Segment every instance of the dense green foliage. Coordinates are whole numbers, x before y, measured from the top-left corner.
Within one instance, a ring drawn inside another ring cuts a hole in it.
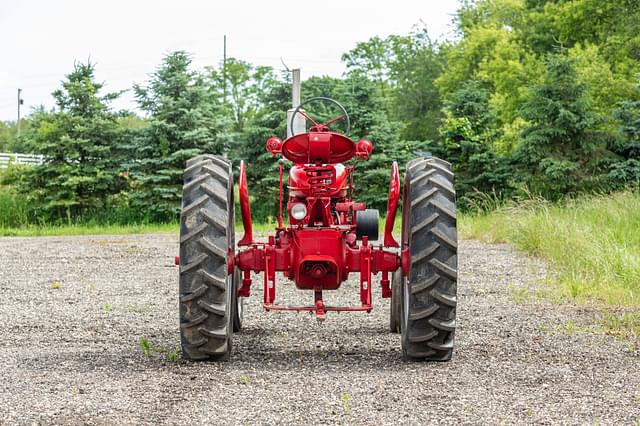
[[[468,118],[471,136],[481,140],[481,147],[476,147],[485,158],[470,157],[477,165],[469,180],[463,173],[472,166],[464,161],[453,164],[460,174],[460,194],[468,197],[472,188],[487,192],[487,183],[502,197],[512,197],[527,191],[552,199],[595,190],[606,191],[637,182],[635,156],[627,147],[633,146],[631,125],[622,114],[633,114],[633,103],[639,99],[635,90],[640,70],[640,40],[633,28],[640,18],[640,4],[630,1],[564,0],[491,0],[465,3],[456,17],[461,40],[440,46],[446,61],[445,71],[436,81],[444,101],[445,112],[459,119]],[[470,89],[480,92],[475,95],[478,107],[452,108],[461,91]],[[466,130],[463,123],[449,123]],[[473,176],[482,177],[480,182],[473,182]]]
[[[203,77],[189,70],[190,58],[183,52],[177,52],[167,56],[163,63],[153,75],[147,87],[136,85],[134,89],[141,109],[148,114],[148,126],[135,132],[130,132],[131,141],[126,147],[130,160],[125,163],[132,179],[130,196],[132,205],[154,221],[170,221],[178,216],[181,196],[182,174],[187,159],[203,153],[222,154],[226,152],[227,142],[223,136],[224,123],[220,116],[221,104],[217,98],[211,94]]]
[[[464,0],[455,20],[458,36],[452,41],[433,42],[423,27],[408,34],[374,38],[357,44],[342,56],[347,69],[343,78],[311,77],[303,82],[303,97],[331,96],[345,105],[353,120],[352,138],[369,138],[374,144],[373,159],[357,164],[357,198],[384,210],[391,162],[405,163],[418,155],[434,154],[453,163],[461,209],[470,209],[482,202],[485,193],[504,200],[532,193],[555,201],[584,192],[608,192],[638,185],[640,177],[640,37],[635,30],[640,19],[640,3],[629,0]],[[290,77],[231,57],[223,67],[193,70],[188,53],[177,52],[168,54],[147,83],[133,87],[142,116],[110,110],[109,103],[117,94],[101,94],[102,85],[94,80],[92,64],[78,64],[55,94],[56,109],[35,111],[22,122],[23,137],[15,139],[15,123],[0,124],[0,150],[39,152],[47,158],[45,165],[15,174],[8,183],[17,191],[28,196],[28,214],[48,222],[100,216],[107,210],[122,212],[117,220],[175,221],[179,206],[181,175],[186,158],[204,152],[226,155],[237,166],[241,158],[249,164],[248,176],[256,217],[262,220],[277,213],[277,161],[263,150],[268,136],[285,137],[286,111],[290,106]]]
[[[109,110],[108,103],[119,95],[114,93],[103,95],[99,94],[103,85],[94,81],[94,70],[91,64],[76,64],[73,72],[69,74],[62,88],[53,93],[57,107],[54,112],[39,111],[33,115],[30,129],[25,144],[30,151],[44,156],[45,161],[43,165],[26,169],[16,182],[19,191],[29,194],[32,202],[38,205],[45,220],[63,217],[70,219],[95,211],[110,209],[115,202],[114,197],[118,196],[125,187],[125,180],[119,172],[120,163],[117,151],[123,134],[118,123],[117,115]]]
[[[24,138],[17,139],[17,129],[16,122],[0,122],[0,152],[14,152],[19,153],[26,152],[27,148],[24,144]],[[28,117],[21,119],[21,132],[29,131],[31,121]]]
[[[571,59],[560,56],[549,56],[543,82],[532,87],[532,96],[522,105],[521,114],[528,124],[521,133],[522,139],[515,151],[514,159],[520,176],[528,185],[531,191],[549,198],[582,190],[596,189],[598,181],[605,173],[603,161],[606,157],[606,134],[598,129],[598,117],[589,109],[584,85],[579,82]]]

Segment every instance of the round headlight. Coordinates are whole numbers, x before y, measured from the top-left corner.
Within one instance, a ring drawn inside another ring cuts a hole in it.
[[[298,221],[302,220],[306,217],[307,213],[307,209],[305,205],[306,204],[298,203],[292,206],[291,210],[291,214],[294,219]]]

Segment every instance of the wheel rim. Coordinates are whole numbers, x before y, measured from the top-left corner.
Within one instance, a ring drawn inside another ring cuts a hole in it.
[[[402,306],[402,312],[400,313],[401,319],[401,337],[403,349],[404,351],[405,341],[408,339],[407,332],[408,317],[410,300],[409,281],[407,277],[401,275],[402,299],[401,308]]]
[[[244,298],[242,297],[237,297],[237,302],[238,316],[241,322],[243,321],[244,303]]]
[[[236,302],[236,308],[240,322],[241,324],[243,320],[244,306],[244,297],[238,296],[238,292],[240,280],[240,271],[236,268],[234,275],[234,279],[236,284],[234,287],[234,291]]]

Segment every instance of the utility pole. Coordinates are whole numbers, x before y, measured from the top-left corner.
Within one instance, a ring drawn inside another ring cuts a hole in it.
[[[297,69],[292,70],[292,108],[297,107],[300,103],[301,77],[301,73],[299,68],[295,68]]]
[[[226,105],[227,86],[226,79],[226,33],[223,37],[223,71],[222,69],[223,75],[223,105],[227,106]]]
[[[21,97],[21,93],[22,89],[18,87],[17,106],[17,140],[18,138],[19,140],[21,131],[20,126],[21,117],[20,116],[21,105],[23,104],[23,100]]]

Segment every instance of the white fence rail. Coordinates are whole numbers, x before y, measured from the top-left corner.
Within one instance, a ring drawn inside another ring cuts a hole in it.
[[[8,167],[9,164],[36,165],[42,164],[44,157],[41,155],[37,155],[14,153],[0,153],[0,169]]]

